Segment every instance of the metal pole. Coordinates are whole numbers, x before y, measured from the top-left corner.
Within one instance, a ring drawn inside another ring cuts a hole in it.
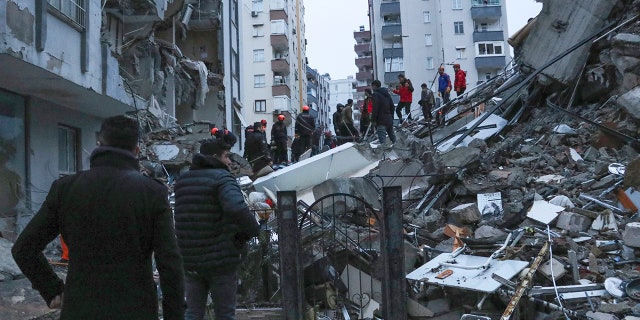
[[[384,267],[382,289],[383,298],[382,305],[383,319],[407,319],[406,282],[404,268],[404,250],[402,208],[402,190],[400,186],[383,187],[383,199],[384,211],[382,220],[383,263]]]
[[[299,230],[297,224],[297,210],[296,206],[297,200],[295,191],[278,191],[277,196],[277,204],[278,240],[280,256],[281,276],[282,281],[281,287],[284,315],[284,320],[303,320],[304,310],[303,306],[304,302],[303,282],[301,256],[301,248]]]

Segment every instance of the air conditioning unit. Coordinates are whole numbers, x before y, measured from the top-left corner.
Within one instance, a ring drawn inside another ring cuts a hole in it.
[[[258,15],[258,11],[251,11],[251,16],[253,17],[257,17]]]
[[[277,115],[281,114],[281,110],[279,109],[274,109],[273,114]]]

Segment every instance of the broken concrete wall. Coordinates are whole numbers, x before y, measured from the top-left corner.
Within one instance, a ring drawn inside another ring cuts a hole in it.
[[[527,38],[519,49],[520,55],[517,59],[518,63],[538,69],[566,50],[580,41],[590,36],[605,25],[605,21],[611,12],[618,0],[546,0],[540,13],[536,18],[535,23]],[[575,79],[587,60],[590,46],[585,45],[544,70],[543,74],[566,85]]]

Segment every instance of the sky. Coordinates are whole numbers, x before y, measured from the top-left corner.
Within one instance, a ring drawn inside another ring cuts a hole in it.
[[[365,25],[365,30],[370,29],[367,14],[367,0],[304,0],[307,47],[307,57],[311,68],[316,69],[321,74],[329,73],[332,79],[345,79],[350,75],[354,76],[357,71],[355,64],[356,55],[354,51],[355,41],[353,37],[353,31],[359,30],[359,26]],[[535,16],[542,9],[542,4],[538,3],[533,0],[506,0],[506,5],[509,36],[526,24],[528,19]]]

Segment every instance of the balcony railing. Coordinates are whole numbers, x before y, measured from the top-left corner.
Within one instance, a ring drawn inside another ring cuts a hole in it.
[[[503,31],[475,31],[473,34],[473,42],[494,41],[503,41],[504,39],[504,35]]]
[[[471,9],[471,13],[472,19],[485,19],[498,18],[502,16],[502,7],[499,5],[490,5],[492,6],[486,5],[488,6],[473,6]]]
[[[84,28],[86,23],[85,19],[86,13],[86,0],[47,0],[50,6],[63,16],[71,20],[73,23],[82,28]]]

